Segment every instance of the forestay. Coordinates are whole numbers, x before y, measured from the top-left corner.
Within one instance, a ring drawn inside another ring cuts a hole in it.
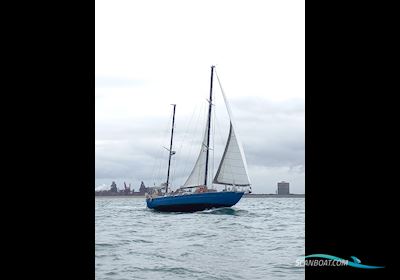
[[[241,143],[235,131],[235,126],[233,117],[229,103],[224,92],[217,73],[217,78],[223,97],[228,113],[230,120],[230,129],[228,139],[223,156],[220,163],[218,170],[214,179],[213,183],[232,185],[244,186],[248,186],[251,184],[250,179],[248,175],[247,164],[246,160]]]

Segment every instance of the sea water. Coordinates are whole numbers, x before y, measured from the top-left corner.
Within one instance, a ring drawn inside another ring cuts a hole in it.
[[[95,197],[95,269],[96,279],[111,279],[115,280],[132,279],[202,279],[206,280],[219,279],[305,279],[304,267],[296,266],[296,260],[305,254],[305,198],[242,198],[234,207],[209,210],[193,213],[162,213],[147,209],[144,198],[124,197]]]

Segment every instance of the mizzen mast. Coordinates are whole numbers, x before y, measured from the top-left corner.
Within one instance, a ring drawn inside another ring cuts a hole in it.
[[[173,113],[172,126],[171,135],[170,144],[169,153],[168,170],[167,174],[166,189],[166,194],[168,191],[169,182],[170,172],[171,158],[175,153],[176,152],[172,150],[173,140],[174,129],[175,117],[176,104],[171,104],[173,107]]]

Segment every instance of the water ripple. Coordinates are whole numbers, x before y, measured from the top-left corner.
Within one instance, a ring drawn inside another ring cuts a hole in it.
[[[295,260],[304,253],[304,199],[298,198],[244,198],[233,208],[212,209],[194,213],[165,213],[152,211],[146,208],[142,198],[134,198],[96,197],[95,244],[96,279],[122,280],[127,279],[161,279],[165,280],[186,279],[206,280],[273,279],[304,279],[304,267],[295,267]]]

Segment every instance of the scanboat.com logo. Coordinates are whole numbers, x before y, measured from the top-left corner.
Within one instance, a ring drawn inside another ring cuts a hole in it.
[[[296,263],[297,266],[303,265],[308,266],[349,266],[357,268],[368,269],[375,269],[384,268],[384,266],[373,266],[369,265],[361,264],[361,261],[356,257],[352,256],[351,258],[353,261],[349,260],[345,260],[345,259],[330,255],[324,254],[313,254],[311,255],[305,256],[300,259],[297,260]],[[315,258],[320,258],[320,260],[316,260]]]

